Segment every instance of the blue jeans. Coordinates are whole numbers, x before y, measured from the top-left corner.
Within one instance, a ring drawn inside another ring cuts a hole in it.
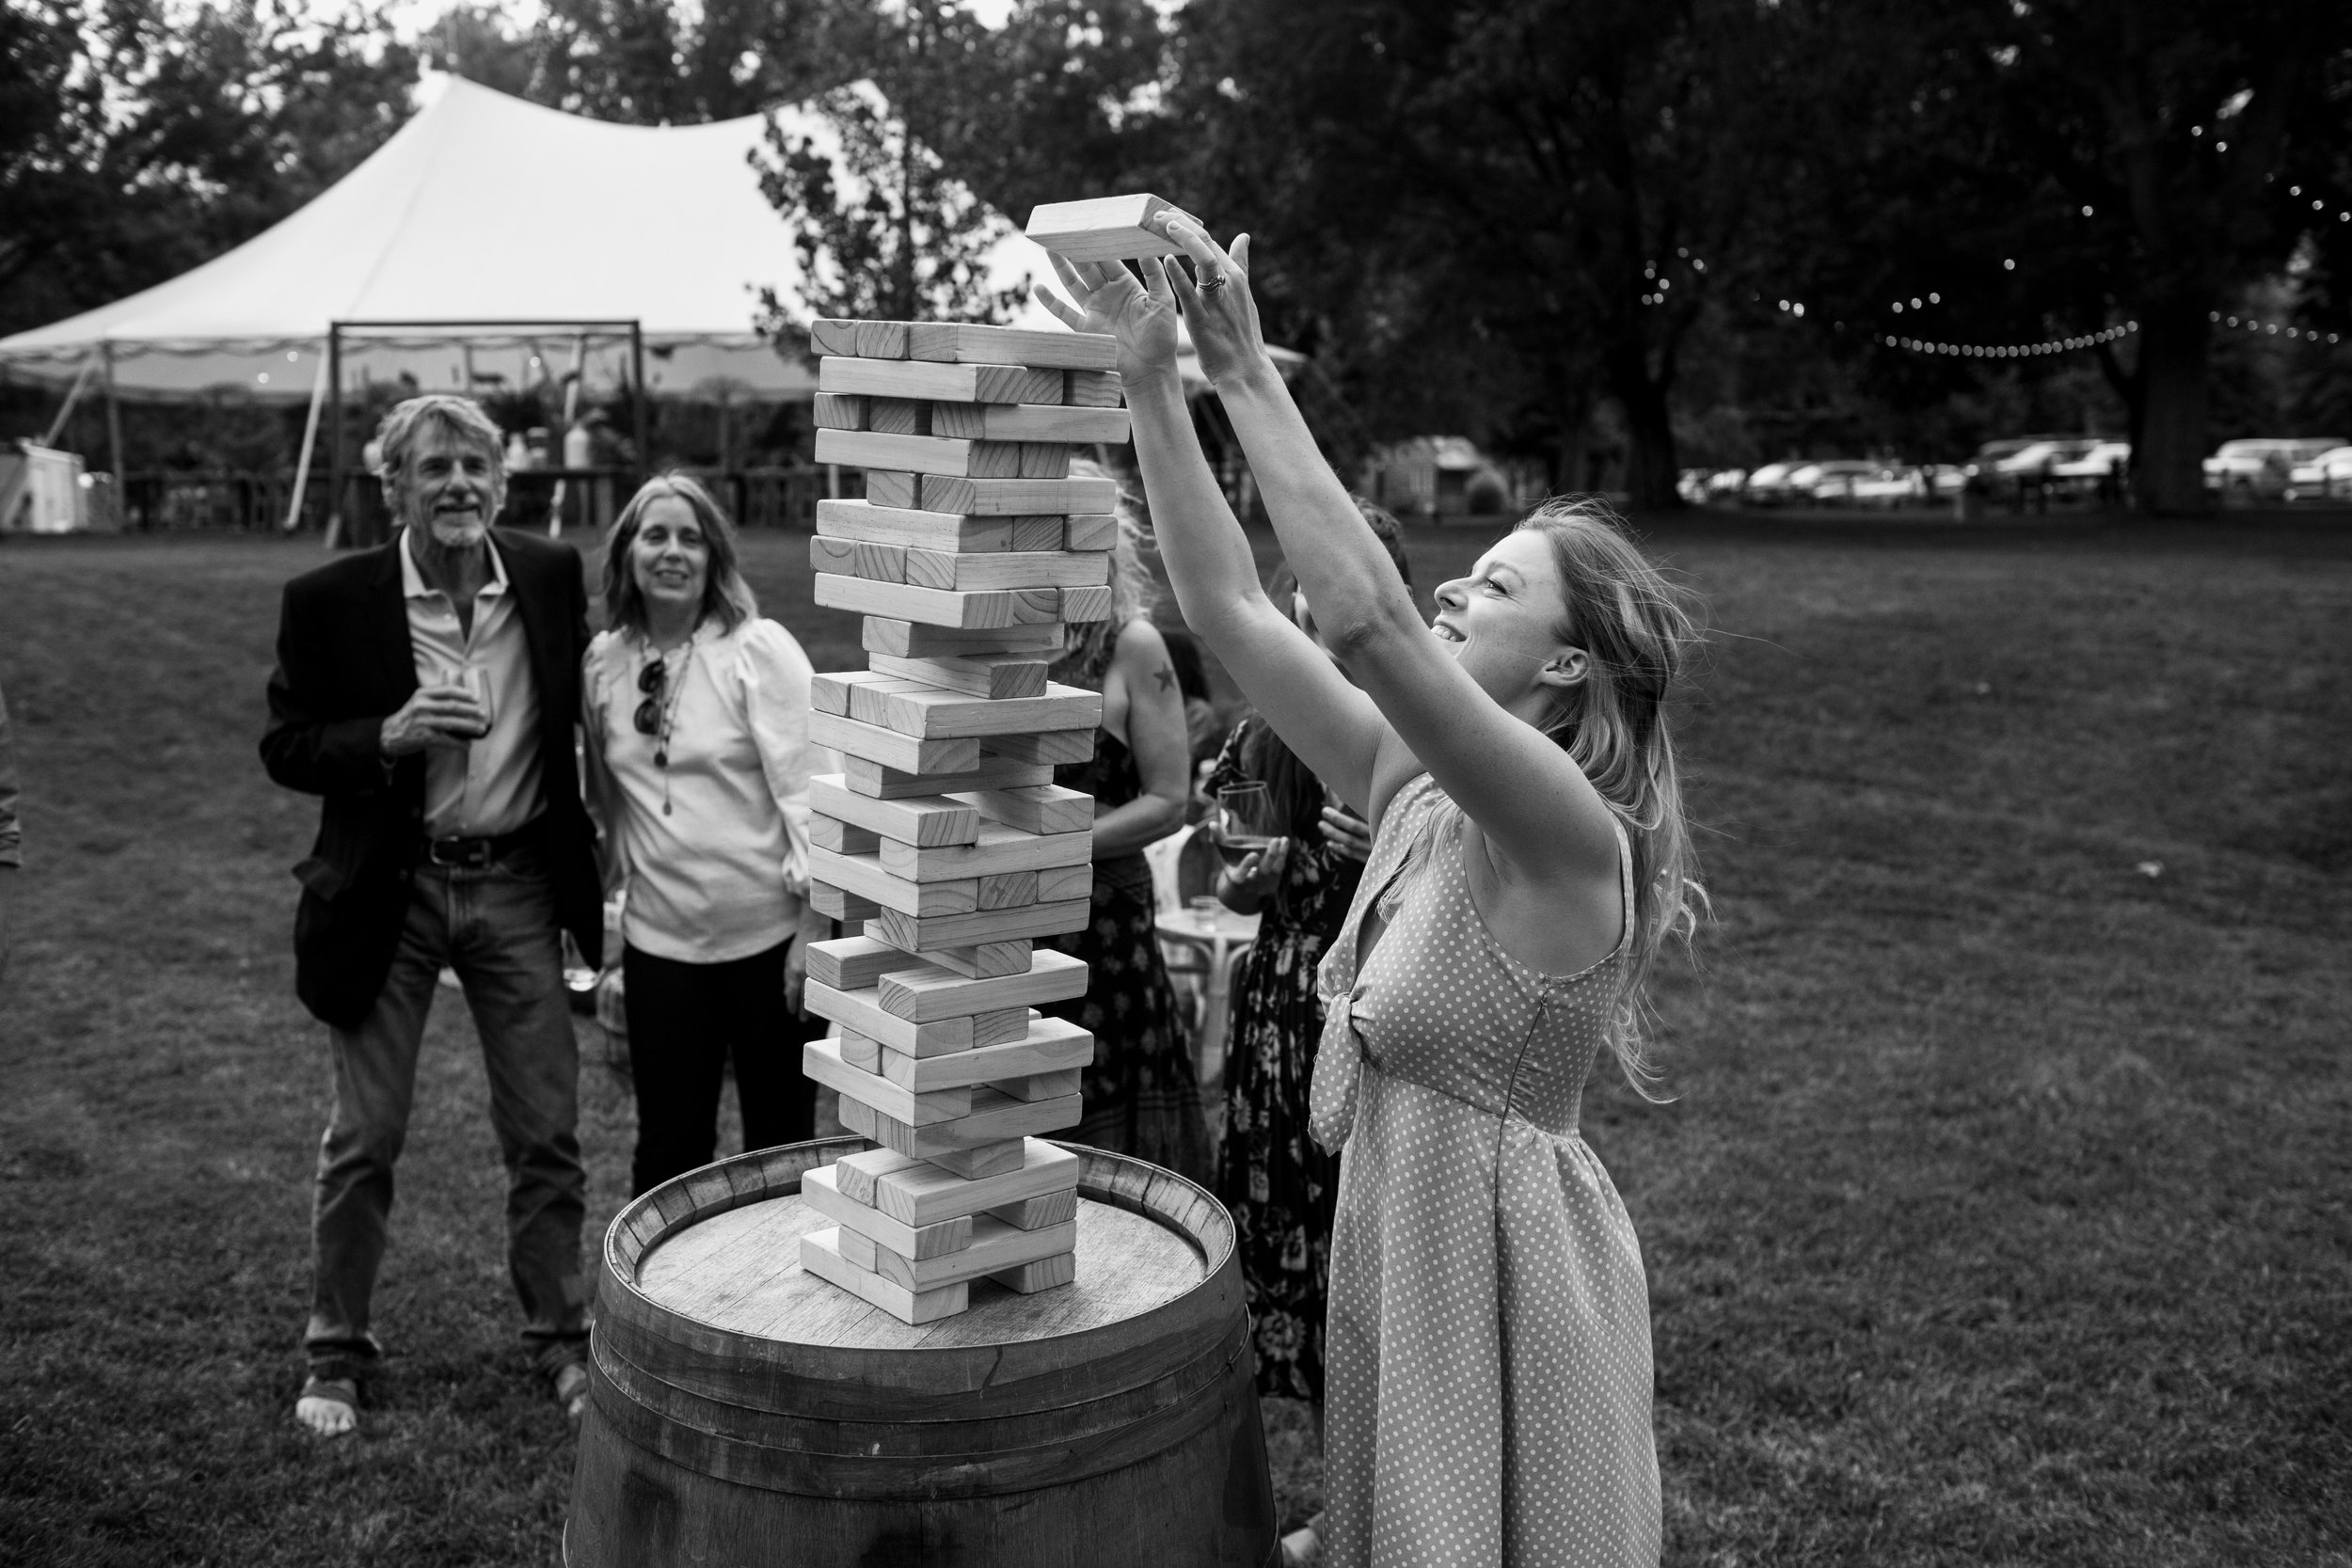
[[[490,1118],[509,1177],[506,1213],[510,1274],[526,1319],[522,1338],[548,1370],[585,1354],[587,1292],[579,1258],[585,1182],[577,1136],[577,1051],[565,992],[551,884],[537,852],[523,848],[481,870],[419,865],[389,975],[369,1017],[354,1030],[330,1029],[335,1110],[321,1145],[315,1180],[313,1298],[305,1341],[314,1376],[362,1376],[382,1353],[369,1323],[372,1292],[386,1244],[396,1163],[408,1127],[421,1042],[441,966],[454,968],[480,1035],[490,1090]]]

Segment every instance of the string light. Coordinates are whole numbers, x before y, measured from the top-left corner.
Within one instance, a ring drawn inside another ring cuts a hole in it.
[[[2291,339],[2332,344],[2339,342],[2341,334],[2334,332],[2323,334],[2315,329],[2304,329],[2292,325],[2262,321],[2255,318],[2209,311],[2209,323],[2273,336],[2282,335]]]
[[[1961,343],[1883,335],[1881,341],[1884,346],[1922,354],[1944,356],[2008,359],[2043,356],[2092,348],[2138,330],[2138,323],[2131,321],[2094,333],[2036,342],[2006,344]]]

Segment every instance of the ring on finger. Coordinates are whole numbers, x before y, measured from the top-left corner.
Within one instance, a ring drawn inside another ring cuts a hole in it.
[[[1203,294],[1210,294],[1224,287],[1228,281],[1227,276],[1220,271],[1212,270],[1207,272],[1198,284],[1198,291]]]

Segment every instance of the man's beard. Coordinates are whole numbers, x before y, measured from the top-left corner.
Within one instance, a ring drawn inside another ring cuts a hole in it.
[[[469,548],[483,542],[487,530],[479,511],[463,515],[437,515],[428,520],[428,530],[435,542],[443,548],[453,549]]]

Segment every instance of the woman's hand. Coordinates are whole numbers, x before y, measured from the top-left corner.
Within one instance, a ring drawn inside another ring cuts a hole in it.
[[[1241,862],[1221,871],[1216,893],[1221,902],[1237,914],[1257,913],[1268,898],[1278,893],[1286,865],[1292,840],[1283,837],[1275,839],[1266,847],[1245,856]]]
[[[1180,323],[1165,268],[1155,260],[1144,261],[1145,282],[1139,282],[1120,262],[1075,262],[1057,255],[1050,257],[1059,280],[1075,306],[1041,287],[1032,290],[1034,299],[1074,331],[1115,335],[1120,344],[1120,365],[1122,380],[1132,385],[1156,374],[1175,375]]]
[[[1327,803],[1322,808],[1319,826],[1324,842],[1343,856],[1360,863],[1368,861],[1373,846],[1373,835],[1369,825],[1345,806]]]
[[[1180,305],[1204,375],[1216,386],[1268,362],[1258,313],[1248,281],[1249,236],[1237,235],[1230,252],[1218,247],[1200,225],[1170,211],[1160,214],[1162,231],[1182,246],[1193,264],[1193,276],[1187,279],[1179,267],[1165,270]]]

